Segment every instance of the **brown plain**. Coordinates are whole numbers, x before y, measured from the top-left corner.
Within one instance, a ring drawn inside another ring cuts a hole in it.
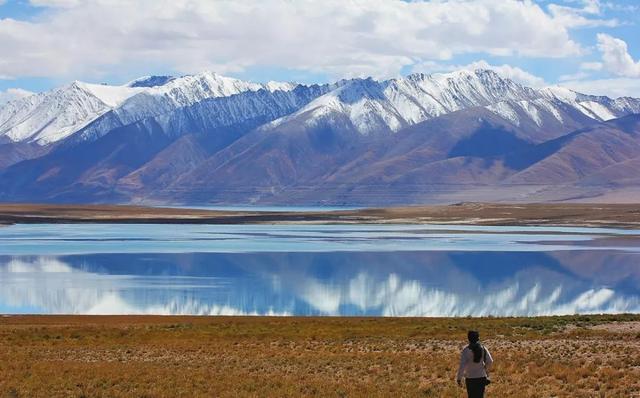
[[[395,207],[337,211],[309,211],[305,212],[222,211],[118,205],[61,205],[39,204],[0,204],[0,224],[23,223],[146,223],[241,224],[264,223],[409,223],[434,224],[440,223],[474,225],[545,225],[568,226],[601,226],[627,228],[640,228],[640,204],[585,204],[573,203],[551,204],[547,203],[528,204],[461,203],[452,205]]]
[[[640,390],[640,315],[614,315],[525,318],[316,318],[111,316],[0,316],[0,397],[239,397],[297,397],[301,396],[356,397],[462,397],[464,392],[453,381],[460,349],[464,346],[467,329],[479,329],[496,362],[488,397],[635,397]]]

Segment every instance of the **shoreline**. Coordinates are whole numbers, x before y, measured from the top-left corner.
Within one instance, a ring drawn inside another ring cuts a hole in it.
[[[0,204],[0,225],[35,223],[107,223],[130,224],[334,224],[431,224],[509,226],[610,227],[632,229],[640,229],[640,204],[580,204],[576,203],[550,204],[536,204],[462,203],[451,205],[416,206],[319,211],[233,211],[154,207],[125,205],[63,205],[41,204]]]

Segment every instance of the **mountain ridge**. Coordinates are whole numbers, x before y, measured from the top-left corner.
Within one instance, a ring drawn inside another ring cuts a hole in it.
[[[629,124],[635,133],[634,113],[640,113],[640,99],[584,95],[561,87],[528,88],[489,70],[462,71],[443,74],[417,74],[381,81],[358,78],[320,85],[272,82],[262,84],[245,82],[211,73],[180,77],[146,76],[117,87],[71,83],[71,93],[86,100],[88,112],[74,96],[70,97],[71,113],[93,118],[73,132],[73,116],[58,118],[34,104],[52,93],[24,100],[26,112],[13,102],[0,109],[0,152],[8,154],[0,165],[0,201],[39,200],[58,202],[257,203],[302,203],[401,204],[454,200],[476,191],[496,200],[534,199],[555,200],[592,195],[613,186],[626,188],[636,183],[634,178],[621,178],[640,158],[635,136],[609,120]],[[27,119],[32,108],[55,122],[46,134],[1,134],[18,117],[5,113],[7,108]],[[582,151],[568,138],[580,136]],[[67,116],[64,106],[52,107]],[[583,159],[579,162],[566,160],[566,156]]]

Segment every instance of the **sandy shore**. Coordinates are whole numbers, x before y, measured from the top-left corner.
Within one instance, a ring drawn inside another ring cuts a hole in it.
[[[0,397],[58,396],[161,397],[235,397],[240,396],[273,397],[322,396],[337,397],[462,397],[464,392],[453,382],[458,359],[468,328],[479,329],[484,342],[496,360],[488,395],[494,397],[635,397],[640,388],[640,315],[525,318],[330,318],[99,316],[20,316],[0,317]]]
[[[189,209],[110,205],[56,205],[34,204],[0,204],[0,224],[25,223],[148,223],[213,224],[305,223],[403,223],[489,225],[547,225],[570,226],[607,226],[625,228],[640,228],[640,204],[512,204],[465,203],[445,206],[419,206],[319,212],[291,212],[217,211]]]

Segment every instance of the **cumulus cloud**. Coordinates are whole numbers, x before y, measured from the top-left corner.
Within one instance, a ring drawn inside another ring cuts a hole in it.
[[[6,55],[0,63],[0,75],[86,78],[117,74],[128,69],[141,70],[157,67],[187,73],[210,69],[225,73],[241,71],[250,67],[278,67],[343,77],[367,75],[386,77],[397,75],[403,67],[428,60],[446,60],[458,54],[479,53],[533,57],[562,57],[581,53],[581,46],[570,38],[567,22],[548,13],[532,1],[500,0],[409,2],[397,0],[344,1],[340,0],[310,1],[267,0],[260,2],[245,0],[224,1],[194,0],[142,0],[133,2],[122,0],[32,0],[32,4],[47,7],[38,19],[26,21],[7,19],[0,20],[0,51]]]
[[[10,88],[4,91],[0,91],[0,104],[2,104],[14,100],[26,97],[34,94],[33,92],[19,88]]]
[[[597,34],[598,48],[602,54],[603,65],[606,70],[618,76],[637,78],[640,77],[640,62],[635,62],[628,52],[627,43],[623,40],[611,36],[603,33]]]

